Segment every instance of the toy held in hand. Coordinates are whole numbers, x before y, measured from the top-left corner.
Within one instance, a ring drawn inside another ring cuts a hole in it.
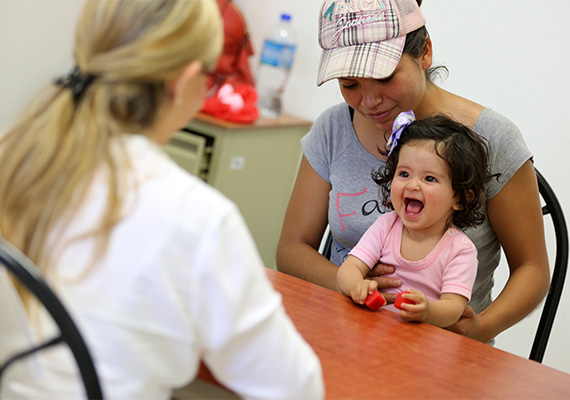
[[[407,290],[406,292],[402,292],[398,293],[395,301],[394,304],[395,307],[401,310],[402,308],[402,304],[405,303],[411,304],[415,304],[416,303],[412,300],[403,298],[403,294],[408,293],[409,293]]]
[[[384,298],[377,289],[376,291],[375,289],[374,293],[368,295],[365,301],[366,306],[372,310],[375,311],[377,310],[382,306],[386,304],[386,300]]]

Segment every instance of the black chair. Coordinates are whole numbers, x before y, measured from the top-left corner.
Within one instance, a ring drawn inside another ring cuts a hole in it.
[[[556,239],[556,252],[550,288],[549,292],[546,298],[538,327],[533,343],[529,358],[530,359],[541,363],[544,355],[562,293],[568,265],[569,247],[568,231],[563,211],[561,206],[554,192],[542,174],[535,167],[538,183],[539,191],[545,205],[542,208],[543,215],[550,215],[555,233]]]
[[[321,252],[321,254],[330,260],[331,258],[332,247],[333,241],[332,234],[328,226],[326,232],[325,230],[324,243]]]
[[[55,294],[44,281],[36,265],[26,256],[13,246],[0,238],[0,264],[4,267],[34,295],[47,310],[59,328],[60,334],[54,338],[34,347],[14,355],[5,361],[0,367],[0,384],[4,372],[15,362],[44,349],[63,343],[69,347],[77,364],[84,386],[87,399],[99,399],[103,397],[97,374],[89,351],[78,329],[63,305]]]
[[[549,293],[546,298],[537,330],[534,339],[529,359],[542,363],[545,351],[552,328],[564,285],[568,265],[569,249],[569,242],[567,226],[562,208],[554,192],[542,174],[535,168],[538,184],[540,194],[545,205],[542,208],[543,215],[550,215],[555,233],[556,239],[556,252]],[[324,245],[321,251],[324,256],[330,259],[332,244],[332,234],[328,229],[325,238]]]

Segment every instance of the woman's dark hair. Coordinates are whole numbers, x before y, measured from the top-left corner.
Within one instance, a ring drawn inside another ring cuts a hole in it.
[[[453,224],[462,229],[480,224],[486,219],[482,207],[486,200],[486,185],[493,178],[498,178],[500,174],[491,174],[489,167],[489,149],[484,139],[462,124],[442,115],[437,115],[413,122],[404,129],[393,151],[388,157],[385,167],[381,167],[372,173],[372,177],[376,183],[380,185],[380,190],[383,201],[389,208],[393,208],[390,199],[390,188],[399,160],[399,154],[402,146],[414,142],[427,140],[434,141],[434,152],[449,165],[452,189],[459,198],[460,211],[455,211],[447,225]]]
[[[426,42],[429,37],[430,36],[425,25],[407,34],[403,52],[410,55],[412,57],[417,59],[424,53]],[[446,66],[442,65],[430,67],[426,72],[426,76],[430,82],[437,76],[446,78],[449,72]],[[422,0],[416,0],[420,7],[422,3]]]

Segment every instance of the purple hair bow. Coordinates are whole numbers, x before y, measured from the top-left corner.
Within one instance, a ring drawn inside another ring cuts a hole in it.
[[[392,152],[397,146],[398,142],[405,127],[411,124],[415,119],[415,113],[411,110],[406,112],[401,112],[397,117],[394,122],[391,135],[386,145],[390,148],[388,155],[389,157]]]

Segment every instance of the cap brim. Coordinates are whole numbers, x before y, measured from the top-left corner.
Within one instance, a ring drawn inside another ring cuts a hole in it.
[[[324,49],[321,56],[317,78],[317,86],[321,86],[325,82],[335,78],[352,77],[378,79],[382,79],[391,75],[400,61],[405,42],[406,34],[397,38],[380,42],[375,42],[363,44],[329,49]]]

